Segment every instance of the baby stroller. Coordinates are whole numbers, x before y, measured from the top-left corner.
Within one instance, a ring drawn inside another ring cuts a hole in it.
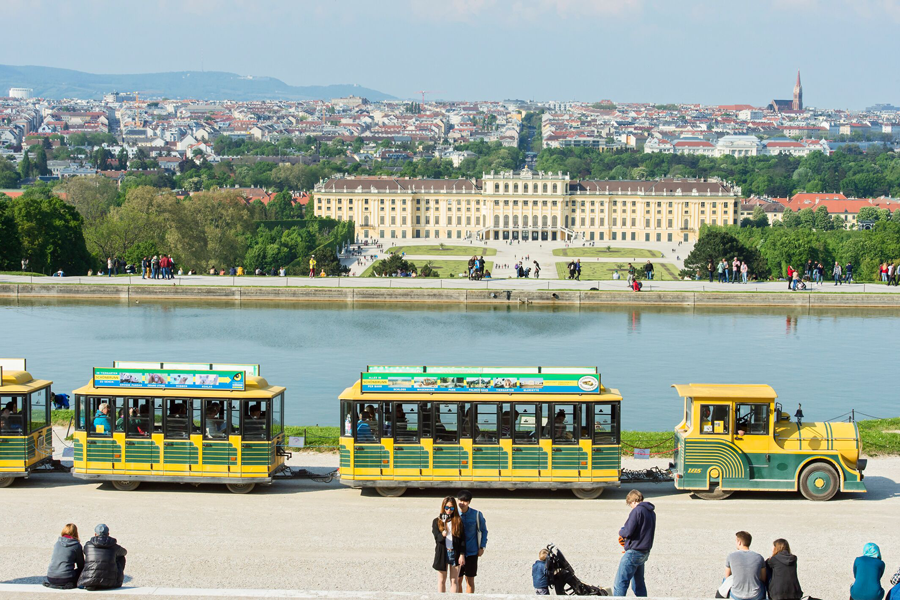
[[[547,570],[551,586],[554,588],[556,595],[604,596],[611,596],[611,589],[584,584],[575,574],[574,569],[559,550],[552,544],[548,544]]]

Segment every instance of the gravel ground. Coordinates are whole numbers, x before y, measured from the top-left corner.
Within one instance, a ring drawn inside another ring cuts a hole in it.
[[[0,490],[0,583],[37,583],[44,574],[54,541],[65,522],[76,522],[84,539],[99,521],[108,524],[114,537],[129,550],[126,585],[168,587],[394,591],[429,593],[436,589],[430,525],[441,503],[441,492],[415,490],[400,498],[384,498],[344,487],[337,482],[325,484],[299,480],[282,481],[247,495],[231,495],[221,486],[190,487],[173,484],[144,484],[134,492],[118,492],[108,485],[84,484],[64,474],[45,474]],[[805,593],[824,599],[846,597],[852,578],[852,562],[867,541],[880,544],[890,576],[900,564],[900,458],[870,459],[866,481],[870,492],[864,495],[841,495],[828,503],[812,503],[795,494],[737,494],[721,502],[695,500],[666,484],[637,486],[657,508],[658,524],[655,547],[647,567],[647,585],[652,596],[712,597],[723,575],[725,555],[733,550],[733,532],[744,528],[756,537],[752,548],[767,556],[776,537],[786,537],[799,557],[799,574]],[[569,491],[547,492],[477,491],[472,505],[486,514],[489,532],[488,549],[480,564],[477,591],[485,593],[530,594],[530,568],[541,546],[557,543],[585,582],[609,587],[621,554],[616,532],[627,517],[626,489],[609,490],[597,501],[576,500]],[[337,464],[336,454],[295,453],[292,464],[324,470]],[[648,467],[648,461],[625,461],[625,467]]]

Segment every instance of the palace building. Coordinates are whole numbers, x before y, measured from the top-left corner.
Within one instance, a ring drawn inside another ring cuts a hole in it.
[[[668,179],[645,181],[601,180],[571,180],[568,174],[525,171],[485,173],[481,179],[420,179],[385,177],[336,177],[322,181],[314,187],[313,199],[314,215],[354,221],[358,239],[396,239],[429,238],[444,241],[470,239],[550,241],[558,240],[672,242],[696,240],[701,225],[738,224],[740,215],[740,189],[715,179]]]

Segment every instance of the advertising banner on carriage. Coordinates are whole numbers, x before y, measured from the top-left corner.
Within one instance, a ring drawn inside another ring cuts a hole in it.
[[[361,389],[362,393],[371,392],[467,393],[507,393],[600,394],[599,374],[567,373],[493,373],[487,370],[474,374],[470,368],[467,372],[454,372],[448,368],[447,372],[365,372],[361,374]]]
[[[142,369],[94,368],[94,388],[144,388],[169,389],[241,391],[245,390],[245,371],[194,371],[178,370]]]

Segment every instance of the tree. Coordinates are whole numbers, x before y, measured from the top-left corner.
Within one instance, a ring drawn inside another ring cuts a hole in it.
[[[253,223],[248,206],[235,190],[200,192],[184,200],[170,203],[165,209],[168,228],[165,240],[182,264],[204,270],[214,266],[221,268],[240,264],[243,260],[247,247],[249,234],[253,231]]]
[[[23,258],[22,247],[17,225],[15,219],[12,203],[6,195],[0,193],[0,270],[18,270],[20,265],[19,261]]]
[[[96,168],[101,171],[108,170],[108,160],[110,156],[109,151],[105,148],[101,147],[95,151],[93,161]]]
[[[23,152],[23,157],[19,164],[19,171],[21,179],[26,179],[31,177],[32,171],[32,166],[29,154],[29,150],[26,148]]]
[[[82,231],[83,220],[77,210],[53,194],[48,186],[35,186],[29,188],[19,197],[12,201],[13,212],[21,241],[23,258],[29,258],[33,271],[48,274],[60,269],[71,274],[81,274],[86,272],[92,262],[86,246]]]
[[[748,264],[749,273],[762,277],[767,274],[767,264],[756,248],[746,246],[736,237],[730,233],[718,228],[709,227],[702,230],[700,237],[685,261],[685,268],[693,273],[697,271],[706,272],[708,263],[712,263],[715,267],[722,258],[729,262],[735,257]]]
[[[101,262],[112,256],[126,256],[132,260],[141,258],[131,252],[136,245],[157,253],[156,249],[164,246],[166,223],[164,213],[166,206],[174,202],[173,194],[148,186],[139,186],[128,190],[125,200],[121,206],[114,206],[101,218],[84,228],[85,237],[89,247]]]
[[[4,189],[13,188],[17,186],[19,178],[19,175],[11,161],[0,159],[0,189]]]
[[[868,221],[879,222],[877,221],[887,220],[889,213],[888,209],[883,209],[873,206],[867,206],[860,208],[857,217],[857,222]]]
[[[754,227],[765,227],[769,225],[769,221],[764,209],[761,205],[757,204],[754,208],[751,219],[752,223]]]
[[[120,170],[127,170],[128,162],[128,156],[127,151],[122,147],[117,154],[118,168]]]
[[[116,202],[118,197],[118,188],[115,182],[107,177],[98,175],[74,177],[66,178],[61,186],[66,202],[75,207],[82,216],[86,225],[91,226],[103,219]]]
[[[36,150],[33,170],[36,175],[42,176],[46,176],[50,174],[47,162],[47,156],[45,148],[41,145],[38,145]]]
[[[782,222],[785,228],[795,228],[800,226],[801,224],[800,218],[798,214],[794,213],[792,209],[788,207],[783,210]]]
[[[384,276],[390,276],[398,272],[405,273],[417,273],[416,265],[407,261],[399,254],[392,254],[387,258],[376,262],[372,269],[373,275]]]
[[[832,218],[829,214],[826,206],[822,205],[815,210],[814,217],[814,229],[821,231],[829,231],[834,229],[834,224]]]

